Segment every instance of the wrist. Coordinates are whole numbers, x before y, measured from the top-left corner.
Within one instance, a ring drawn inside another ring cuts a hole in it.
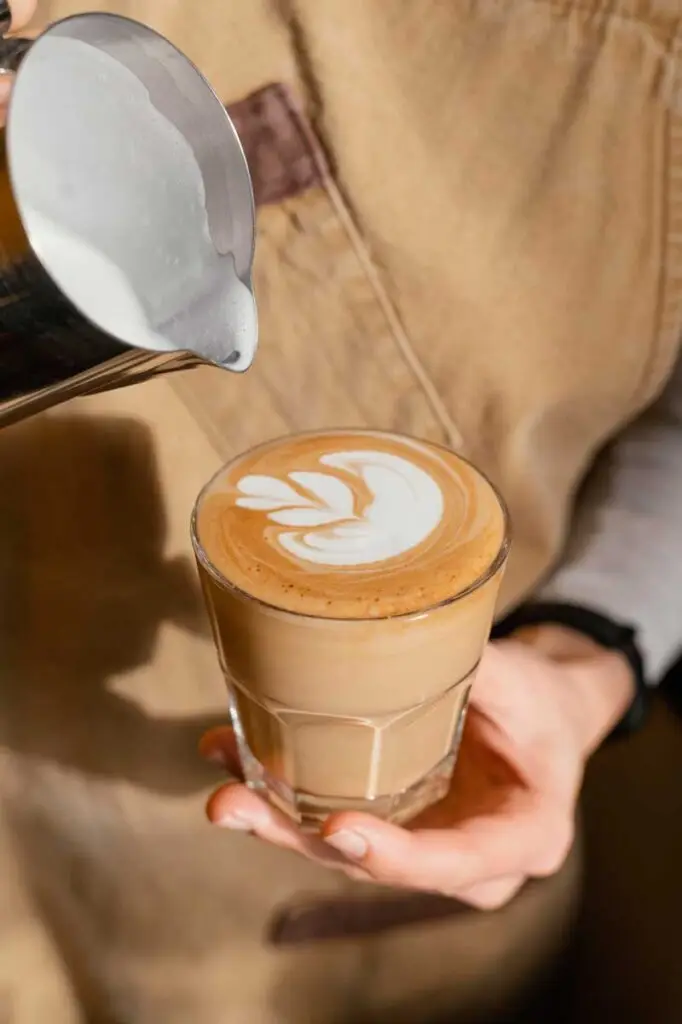
[[[551,624],[543,624],[515,631],[515,638],[532,645],[536,651],[562,669],[560,684],[562,688],[561,698],[565,704],[583,753],[588,756],[598,747],[625,715],[636,694],[636,684],[633,669],[627,658],[619,652],[606,649],[589,637],[568,627]]]

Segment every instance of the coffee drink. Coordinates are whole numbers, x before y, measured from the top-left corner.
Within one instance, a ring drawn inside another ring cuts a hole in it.
[[[274,441],[242,455],[218,473],[199,496],[193,520],[193,538],[204,591],[230,699],[246,780],[303,824],[314,826],[336,809],[362,809],[399,822],[445,794],[451,776],[471,683],[489,632],[508,545],[506,512],[489,482],[468,463],[446,449],[397,435],[366,431],[337,431],[296,436]]]

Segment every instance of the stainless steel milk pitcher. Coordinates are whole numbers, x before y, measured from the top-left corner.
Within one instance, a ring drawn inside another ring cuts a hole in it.
[[[81,14],[55,23],[34,42],[3,37],[10,25],[7,2],[0,0],[0,70],[17,72],[5,130],[0,137],[0,427],[76,395],[137,382],[155,374],[207,362],[239,372],[249,367],[257,344],[257,321],[251,283],[254,237],[254,201],[249,172],[237,134],[221,102],[192,63],[160,35],[139,23],[111,14]]]

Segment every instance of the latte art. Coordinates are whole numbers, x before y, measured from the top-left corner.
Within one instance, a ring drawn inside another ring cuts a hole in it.
[[[195,523],[196,539],[215,569],[230,585],[275,607],[321,617],[361,619],[407,614],[424,610],[451,599],[478,584],[505,554],[506,522],[501,504],[492,486],[472,466],[447,449],[389,433],[351,430],[294,436],[265,444],[244,454],[222,470],[205,489],[198,504]]]
[[[199,495],[193,518],[193,540],[202,587],[227,684],[244,779],[306,830],[318,830],[333,812],[356,810],[398,823],[410,820],[448,792],[475,670],[488,637],[508,547],[505,511],[492,485],[467,462],[443,447],[388,433],[349,430],[286,437],[250,450],[219,471]]]
[[[289,483],[270,476],[246,475],[237,484],[237,489],[244,497],[236,498],[236,505],[242,508],[265,511],[268,520],[281,526],[304,528],[298,530],[269,534],[269,539],[297,558],[321,565],[341,567],[366,565],[400,556],[424,541],[442,521],[444,504],[441,489],[428,473],[401,457],[383,451],[342,451],[320,456],[320,464],[355,476],[363,481],[371,495],[370,502],[360,509],[352,488],[339,475],[328,472],[294,471],[287,474]]]

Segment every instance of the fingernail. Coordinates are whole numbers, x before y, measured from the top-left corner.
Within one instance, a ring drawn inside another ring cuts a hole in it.
[[[347,830],[343,830],[325,837],[327,843],[351,859],[361,859],[367,854],[368,848],[368,842],[362,835],[356,832]]]
[[[231,830],[238,831],[250,832],[254,830],[254,823],[244,818],[234,815],[227,815],[216,820],[215,824],[222,828],[226,828]]]
[[[211,749],[203,750],[200,749],[200,756],[208,762],[223,767],[226,765],[226,760],[221,750],[215,748]]]

